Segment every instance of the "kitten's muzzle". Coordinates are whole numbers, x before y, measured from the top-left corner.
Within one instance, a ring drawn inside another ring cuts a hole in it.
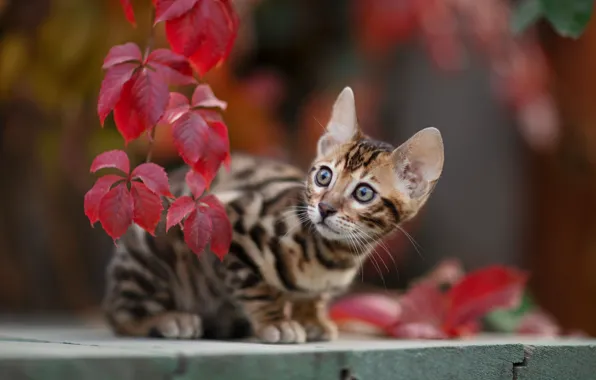
[[[328,203],[324,202],[319,202],[318,207],[319,213],[321,217],[321,221],[322,221],[327,217],[337,213],[337,209],[336,209]]]

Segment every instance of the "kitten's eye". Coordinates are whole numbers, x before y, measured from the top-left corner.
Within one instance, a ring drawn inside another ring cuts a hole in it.
[[[315,180],[316,184],[322,187],[327,187],[330,183],[332,178],[332,174],[331,170],[327,167],[324,166],[320,168],[315,177]]]
[[[376,193],[375,192],[370,186],[366,185],[360,185],[355,189],[354,194],[354,196],[359,202],[364,203],[371,201],[374,197]]]

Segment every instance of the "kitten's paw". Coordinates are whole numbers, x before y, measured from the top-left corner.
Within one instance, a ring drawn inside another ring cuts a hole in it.
[[[200,338],[203,334],[202,322],[199,316],[194,314],[179,312],[169,312],[155,317],[154,324],[150,329],[149,336],[171,339],[187,339]]]
[[[281,344],[300,343],[304,343],[306,340],[306,333],[303,327],[298,322],[291,320],[287,321],[282,321],[265,325],[258,329],[256,335],[258,339],[265,343]]]
[[[338,329],[336,324],[330,320],[313,320],[305,322],[303,325],[306,332],[306,337],[307,341],[311,342],[322,341],[327,341],[336,340],[338,336]]]

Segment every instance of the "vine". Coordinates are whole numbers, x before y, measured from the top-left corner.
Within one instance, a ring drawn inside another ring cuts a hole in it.
[[[123,235],[133,222],[153,235],[164,211],[164,203],[168,205],[166,220],[166,230],[178,225],[182,228],[185,242],[195,254],[200,254],[209,243],[211,251],[221,258],[227,253],[232,236],[231,226],[221,203],[213,196],[204,194],[222,164],[229,165],[230,160],[228,131],[220,112],[226,109],[227,103],[217,99],[208,84],[199,84],[196,78],[204,75],[227,58],[235,40],[239,22],[230,0],[153,0],[152,25],[143,53],[137,44],[131,42],[112,47],[105,58],[102,66],[105,72],[98,99],[98,114],[102,128],[108,115],[112,112],[116,126],[126,145],[144,135],[148,136],[150,145],[145,162],[131,170],[128,155],[120,149],[101,153],[92,161],[90,173],[101,173],[108,169],[115,172],[101,175],[85,196],[84,205],[85,213],[93,226],[99,222],[108,235],[115,241]],[[167,173],[163,167],[151,162],[155,129],[158,124],[169,125],[179,155],[190,168],[185,180],[193,195],[175,198],[170,190]],[[155,26],[164,22],[169,48],[153,48]],[[129,0],[120,0],[126,17],[130,24],[136,26],[135,12]],[[196,86],[191,99],[178,92],[170,92],[169,86],[191,86]]]

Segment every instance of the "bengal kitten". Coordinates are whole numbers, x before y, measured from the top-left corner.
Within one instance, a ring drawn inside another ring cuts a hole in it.
[[[398,224],[413,217],[424,204],[441,174],[444,158],[441,134],[436,128],[427,128],[419,132],[398,148],[367,138],[358,127],[353,91],[346,87],[337,99],[324,135],[319,139],[317,156],[307,175],[291,165],[234,154],[230,172],[222,171],[214,181],[212,191],[224,204],[233,227],[233,239],[229,253],[221,263],[213,254],[204,253],[198,257],[187,248],[177,227],[166,234],[162,222],[155,237],[136,226],[131,227],[118,246],[108,268],[105,307],[108,321],[118,335],[146,336],[182,339],[206,338],[235,339],[253,335],[265,343],[295,343],[332,340],[338,336],[337,326],[328,318],[327,304],[331,297],[348,288],[359,268],[378,240],[396,230]],[[184,182],[185,169],[171,174],[171,181],[175,195],[190,193]]]

